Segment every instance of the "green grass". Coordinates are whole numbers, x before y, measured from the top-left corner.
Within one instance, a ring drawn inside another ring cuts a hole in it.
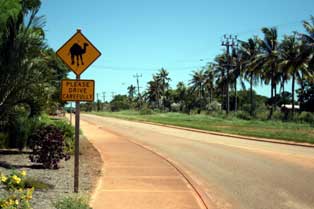
[[[221,117],[216,117],[205,115],[190,115],[179,113],[155,113],[148,115],[142,115],[136,111],[121,111],[119,112],[92,112],[92,114],[103,116],[112,117],[136,121],[142,121],[173,125],[198,129],[212,131],[248,136],[285,140],[299,142],[303,142],[314,143],[314,133],[313,124],[304,123],[286,122],[278,121],[244,120],[233,117],[229,117],[225,118]]]
[[[56,209],[92,209],[88,204],[88,200],[82,197],[74,196],[68,196],[70,197],[65,197],[59,200],[53,204]]]
[[[26,188],[30,188],[34,187],[37,190],[44,190],[53,189],[54,187],[53,185],[46,183],[40,180],[29,177],[28,176],[25,180],[25,186]]]

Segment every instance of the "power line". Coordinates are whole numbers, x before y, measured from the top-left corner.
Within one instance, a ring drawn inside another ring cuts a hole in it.
[[[293,21],[279,24],[275,25],[262,26],[262,27],[257,28],[253,29],[253,28],[248,30],[242,31],[235,33],[236,34],[239,36],[242,35],[250,34],[258,32],[261,32],[261,28],[266,27],[273,27],[278,29],[279,28],[293,25],[300,24],[302,25],[303,21],[311,21],[311,19],[302,19],[304,20]]]
[[[90,66],[94,68],[99,68],[107,70],[118,71],[132,71],[136,70],[144,72],[155,72],[159,70],[157,69],[161,69],[157,67],[147,68],[138,68],[130,66],[131,67],[124,67],[112,66],[100,65],[96,65],[94,66]],[[166,70],[173,71],[177,71],[188,70],[198,68],[202,65],[195,66],[197,65],[194,66],[176,67],[170,68],[172,67],[164,67],[168,69]],[[210,60],[208,59],[207,59],[205,60]]]
[[[131,66],[123,67],[119,66],[101,65],[94,65],[90,67],[97,68],[99,68],[112,71],[123,71],[127,72],[128,71],[132,71],[137,70],[135,71],[150,72],[154,72],[161,67],[154,67],[156,66],[150,67],[137,67]],[[195,69],[200,68],[205,65],[196,65],[192,66],[172,67],[171,66],[165,67],[170,71],[176,71],[191,70]],[[275,28],[283,27],[291,25],[300,24],[304,21],[309,21],[312,19],[302,19],[304,20],[293,21],[279,24],[271,26],[266,26],[269,27],[277,27]],[[258,28],[239,32],[234,34],[240,35],[251,34],[257,32],[261,32],[261,27]],[[212,54],[214,55],[212,57],[196,59],[194,61],[196,62],[213,60],[216,55]],[[173,63],[184,63],[189,62],[189,60],[185,60],[181,59],[183,60],[178,60]]]

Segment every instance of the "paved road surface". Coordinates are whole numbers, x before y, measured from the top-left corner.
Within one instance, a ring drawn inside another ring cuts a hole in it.
[[[236,139],[193,132],[115,119],[82,114],[82,120],[92,122],[105,129],[143,144],[170,158],[183,168],[200,184],[205,188],[206,193],[218,208],[255,209],[314,209],[314,148],[308,148]]]
[[[101,174],[95,190],[92,195],[90,203],[93,209],[186,209],[206,209],[198,195],[188,182],[177,170],[161,157],[150,151],[128,140],[124,137],[98,127],[98,125],[90,122],[81,121],[81,127],[89,141],[94,145],[99,152],[104,162]],[[215,208],[210,205],[209,209]]]

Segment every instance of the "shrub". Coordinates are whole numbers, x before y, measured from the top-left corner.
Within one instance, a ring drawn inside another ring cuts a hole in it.
[[[74,143],[75,131],[74,127],[70,125],[70,124],[63,120],[58,120],[54,123],[56,127],[60,129],[63,135],[63,136],[65,143],[65,152],[73,154],[74,150]]]
[[[41,163],[45,168],[52,169],[59,169],[58,165],[59,161],[63,159],[67,160],[70,158],[68,154],[66,154],[64,150],[65,144],[63,135],[59,128],[53,125],[46,125],[48,126],[43,126],[37,129],[30,137],[30,148],[33,150],[29,157],[31,161],[37,163]]]
[[[297,115],[296,119],[301,122],[312,123],[314,123],[314,113],[308,112],[302,112],[298,115]]]
[[[152,110],[154,111],[152,112],[157,113],[162,113],[162,111],[160,109],[156,108]]]
[[[215,101],[212,102],[206,105],[207,112],[208,111],[210,112],[221,111],[221,104],[219,102]]]
[[[53,204],[56,209],[92,209],[88,204],[86,199],[79,197],[66,197],[60,200]]]
[[[239,111],[237,112],[236,113],[236,117],[240,119],[247,120],[251,120],[252,118],[248,112],[243,111]]]
[[[112,112],[123,110],[130,109],[130,101],[129,103],[128,99],[126,95],[116,95],[110,103],[110,108]]]
[[[225,113],[222,111],[214,111],[212,112],[207,112],[207,116],[208,115],[215,118],[221,118],[225,117]]]
[[[32,198],[32,193],[33,195],[34,188],[26,188],[25,185],[25,180],[26,172],[24,171],[19,172],[15,171],[14,171],[9,175],[0,175],[0,183],[2,183],[7,192],[4,196],[0,198],[0,209],[31,209],[31,206],[29,202]]]
[[[273,113],[272,119],[273,118],[275,120],[284,120],[285,118],[285,114],[279,110],[275,110]]]
[[[270,112],[264,111],[258,111],[256,114],[256,118],[260,120],[265,121],[268,119],[269,113]]]
[[[40,124],[41,125],[37,125],[37,128],[42,126],[49,125],[53,125],[59,128],[61,131],[63,135],[65,142],[65,151],[71,153],[73,153],[74,147],[74,141],[75,131],[74,127],[64,120],[58,119],[51,119],[48,115],[44,114],[39,118]]]
[[[4,185],[6,190],[11,191],[17,190],[25,188],[25,180],[26,172],[24,171],[19,172],[15,171],[14,170],[11,174],[7,175],[2,175],[1,173],[1,181],[3,185]]]
[[[153,111],[152,110],[148,108],[143,108],[145,109],[141,109],[139,113],[141,114],[139,115],[149,115],[153,114]]]
[[[37,126],[39,121],[37,117],[30,117],[28,116],[24,113],[16,113],[10,120],[6,125],[6,126],[3,130],[6,134],[8,138],[7,144],[5,144],[6,148],[17,148],[20,150],[29,145],[27,140],[33,131]]]
[[[0,132],[0,149],[5,148],[9,147],[8,146],[9,140],[8,134],[6,133]]]
[[[202,109],[196,108],[194,108],[190,110],[190,114],[193,115],[200,114],[201,110]]]
[[[179,112],[181,108],[181,104],[179,103],[172,103],[171,106],[171,111],[175,112]]]

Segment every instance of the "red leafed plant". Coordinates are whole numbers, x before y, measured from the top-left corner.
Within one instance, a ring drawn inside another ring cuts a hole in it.
[[[41,163],[44,168],[51,169],[59,169],[58,163],[63,159],[67,160],[70,158],[69,154],[65,153],[65,143],[63,135],[60,129],[53,125],[45,125],[47,126],[42,126],[35,131],[29,138],[30,142],[30,148],[33,150],[29,157],[31,161],[37,163]]]

